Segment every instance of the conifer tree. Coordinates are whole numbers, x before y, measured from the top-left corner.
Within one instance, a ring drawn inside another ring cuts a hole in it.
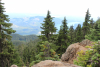
[[[45,42],[41,42],[43,43],[39,45],[41,48],[40,52],[38,52],[40,53],[35,56],[37,59],[37,60],[41,60],[39,61],[44,60],[49,60],[47,59],[55,60],[59,60],[59,56],[57,55],[55,51],[56,49],[56,45],[52,44],[54,43],[50,43],[47,41],[43,41]]]
[[[70,37],[68,35],[69,31],[68,30],[67,22],[65,21],[67,21],[65,17],[64,16],[64,20],[62,22],[62,26],[61,24],[60,29],[57,41],[58,42],[57,46],[61,46],[55,51],[59,54],[60,54],[60,58],[61,56],[66,50],[66,49],[70,44]]]
[[[36,51],[36,46],[32,48],[34,49],[31,50],[31,54],[30,61],[31,62],[34,60],[36,60],[35,56],[37,52]]]
[[[54,28],[55,23],[51,20],[53,19],[50,14],[50,10],[49,12],[48,10],[46,18],[45,17],[43,22],[45,22],[41,25],[43,26],[39,28],[43,29],[43,31],[41,31],[41,36],[37,36],[39,37],[39,39],[43,40],[39,42],[38,43],[36,47],[38,47],[37,50],[37,54],[41,51],[41,47],[39,45],[43,43],[45,41],[52,42],[54,40],[51,40],[56,38],[53,38],[57,35],[53,35],[54,31],[55,33],[57,29],[56,28],[55,26]],[[43,35],[42,36],[42,34],[43,34]]]
[[[41,40],[42,38],[42,41],[49,41],[50,43],[50,39],[52,38],[50,38],[53,34],[52,33],[56,32],[57,28],[56,30],[56,27],[54,27],[55,23],[53,22],[52,21],[53,18],[51,17],[50,12],[49,10],[45,19],[44,17],[44,21],[42,22],[46,22],[41,25],[44,27],[39,27],[45,31],[41,31],[41,35],[42,34],[44,35],[38,36]],[[50,33],[51,33],[51,34],[50,35]]]
[[[93,27],[93,28],[90,29],[90,31],[91,33],[86,35],[85,38],[89,39],[90,40],[94,40],[95,41],[100,40],[100,19],[98,17],[98,19],[95,23]]]
[[[4,14],[5,10],[4,12],[5,7],[4,9],[3,4],[5,3],[1,3],[1,0],[0,1],[0,67],[11,67],[9,66],[13,63],[12,62],[16,61],[14,59],[16,58],[15,53],[15,51],[11,41],[11,36],[10,35],[11,33],[15,33],[16,31],[11,28],[9,28],[13,25],[10,23],[6,23],[10,21],[9,20],[8,15],[6,15]],[[18,62],[17,61],[17,63],[18,63]]]
[[[81,25],[79,23],[76,29],[77,30],[76,35],[76,40],[77,42],[81,42],[82,38],[82,36]]]
[[[93,28],[94,22],[93,18],[91,18],[90,23],[90,28]]]
[[[94,39],[99,40],[100,40],[100,19],[99,17],[94,26],[95,32],[94,31],[95,35],[93,35],[97,38]]]
[[[34,64],[41,62],[39,61],[48,60],[59,61],[60,60],[59,57],[55,51],[56,49],[56,45],[52,44],[54,43],[50,43],[47,41],[43,41],[42,44],[37,45],[40,47],[40,52],[39,53],[35,55],[35,60],[32,60],[32,62],[30,64],[31,67],[33,63]],[[38,48],[38,47],[37,46],[37,48]],[[54,49],[54,50],[53,51],[53,49]]]
[[[77,30],[75,28],[74,33],[74,43],[76,43],[77,42],[76,37],[77,37],[76,34]]]
[[[24,48],[23,53],[23,60],[26,65],[28,61],[30,64],[31,52],[31,51],[29,47],[30,46],[28,46]]]
[[[90,21],[90,19],[89,8],[86,13],[85,20],[83,23],[82,32],[83,30],[83,39],[85,39],[85,35],[89,33],[90,33],[90,26],[88,22]]]
[[[69,35],[71,39],[70,42],[70,44],[74,43],[74,30],[73,26],[74,25],[70,26],[69,31]]]

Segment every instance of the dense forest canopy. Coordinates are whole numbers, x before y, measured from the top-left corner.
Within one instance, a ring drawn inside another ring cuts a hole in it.
[[[17,46],[22,44],[26,44],[26,43],[31,41],[32,39],[32,41],[38,39],[37,35],[32,34],[34,35],[27,35],[25,36],[17,34],[11,34],[12,38],[11,40],[13,44]]]

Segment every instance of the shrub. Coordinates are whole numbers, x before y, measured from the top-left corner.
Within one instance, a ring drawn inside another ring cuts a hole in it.
[[[81,50],[81,51],[77,53],[78,55],[77,59],[79,60],[77,61],[78,60],[74,60],[74,64],[81,66],[82,66],[86,67],[87,63],[86,65],[86,61],[88,61],[88,59],[90,56],[88,50],[85,54],[84,56],[84,51]]]
[[[40,49],[40,52],[35,56],[36,60],[37,61],[32,61],[30,65],[30,66],[35,64],[41,61],[46,60],[60,61],[59,57],[56,53],[52,47],[56,46],[55,45],[51,43],[50,43],[47,41],[43,42],[41,42],[43,43],[39,45]]]
[[[92,48],[94,50],[87,50],[84,55],[84,51],[77,52],[78,56],[77,59],[79,60],[74,60],[74,64],[85,67],[100,67],[99,63],[100,65],[100,45],[96,44],[96,41],[94,44],[95,44],[93,47],[89,46],[86,46],[86,48],[90,48],[91,49]]]
[[[40,60],[35,60],[37,61],[32,61],[30,64],[30,66],[34,66],[33,65],[40,62]]]
[[[100,67],[100,45],[97,44],[99,43],[95,44],[93,47],[89,46],[86,46],[86,47],[91,49],[91,48],[94,50],[87,50],[84,55],[84,51],[81,51],[77,53],[78,55],[77,59],[79,60],[74,60],[74,64],[85,67]]]

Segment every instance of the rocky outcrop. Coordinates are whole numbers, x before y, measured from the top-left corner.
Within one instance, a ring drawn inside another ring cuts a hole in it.
[[[70,63],[73,64],[73,60],[78,58],[77,57],[78,55],[76,53],[82,50],[85,51],[89,48],[85,48],[85,46],[89,45],[87,46],[94,46],[92,44],[93,42],[87,39],[85,40],[81,41],[83,42],[71,44],[66,50],[66,51],[63,55],[62,53],[61,61],[64,62]]]
[[[66,63],[59,61],[46,60],[45,61],[41,61],[41,62],[36,64],[30,67],[82,67],[80,66],[75,65],[67,63]]]
[[[82,43],[81,41],[79,45],[83,46],[84,47],[88,45],[89,46],[94,46],[92,44],[93,42],[87,39],[83,40]]]

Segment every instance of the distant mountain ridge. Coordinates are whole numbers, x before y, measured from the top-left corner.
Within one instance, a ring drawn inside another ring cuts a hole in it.
[[[31,41],[37,41],[35,40],[39,41],[39,37],[38,39],[37,35],[32,34],[34,35],[27,35],[25,36],[17,34],[11,34],[12,38],[11,40],[13,44],[13,45],[18,46],[19,45],[23,45],[21,44],[25,45]]]
[[[24,36],[17,34],[11,34],[12,38],[12,41],[18,40],[21,41],[29,42],[30,40],[34,40],[38,38],[37,35],[32,34],[34,35],[28,35]]]
[[[13,28],[15,31],[16,29],[16,34],[25,35],[29,35],[33,34],[40,35],[41,33],[39,32],[43,30],[39,27],[43,25],[40,23],[45,23],[43,22],[45,17],[43,16],[33,16],[35,17],[30,17],[16,18],[11,18],[9,23],[13,23],[12,29]],[[82,25],[82,21],[83,23],[82,18],[79,19],[78,17],[74,18],[72,16],[72,20],[71,21],[71,17],[66,17],[68,25],[68,26],[73,25],[75,30],[76,26],[77,28],[78,23]],[[57,17],[53,18],[53,22],[55,22],[55,26],[58,30],[56,31],[58,32],[62,23],[62,20],[64,19],[59,18],[55,18]],[[80,20],[77,20],[78,19]]]

